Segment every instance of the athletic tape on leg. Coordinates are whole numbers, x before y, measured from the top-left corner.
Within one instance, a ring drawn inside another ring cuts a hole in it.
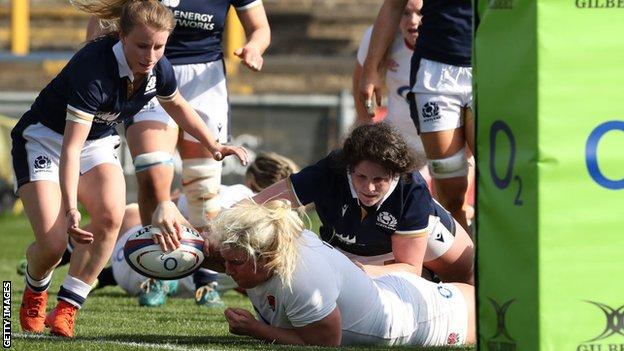
[[[468,164],[465,152],[465,146],[455,154],[449,157],[441,159],[427,160],[428,167],[432,177],[438,179],[443,179],[459,177],[465,177],[468,173]]]
[[[183,184],[183,190],[186,196],[188,203],[189,222],[196,227],[202,227],[208,225],[208,221],[206,217],[207,213],[212,213],[220,211],[220,205],[218,197],[218,193],[221,179],[221,163],[214,160],[205,158],[207,159],[191,159],[183,160],[182,180]]]
[[[160,165],[164,165],[173,166],[174,163],[172,155],[164,151],[156,151],[154,152],[146,153],[138,155],[134,158],[133,163],[136,173],[146,170],[152,167]]]

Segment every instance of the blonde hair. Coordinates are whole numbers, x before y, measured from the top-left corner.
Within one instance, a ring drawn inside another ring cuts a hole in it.
[[[261,205],[249,200],[240,203],[229,209],[223,210],[217,218],[212,223],[212,231],[221,245],[243,250],[249,258],[254,260],[255,265],[261,257],[266,260],[265,269],[278,275],[284,285],[290,288],[298,257],[298,240],[304,228],[304,224],[299,215],[287,201],[277,199]]]
[[[100,23],[103,29],[103,35],[119,32],[127,34],[137,25],[145,25],[150,27],[159,31],[173,31],[176,22],[171,11],[157,0],[70,0],[71,4],[80,10],[94,15],[100,19]]]
[[[248,166],[245,176],[245,181],[247,185],[253,192],[257,193],[271,185],[287,177],[293,173],[299,172],[299,168],[292,160],[288,158],[273,152],[259,152],[254,161]]]

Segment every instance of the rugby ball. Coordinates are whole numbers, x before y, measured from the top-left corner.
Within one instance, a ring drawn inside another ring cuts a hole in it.
[[[181,245],[175,250],[168,253],[164,253],[158,244],[154,244],[153,235],[156,233],[160,233],[160,229],[154,226],[148,225],[131,234],[124,246],[124,257],[129,266],[137,272],[148,277],[166,280],[180,279],[193,273],[202,263],[204,259],[203,248],[204,240],[195,229],[182,226],[183,230],[181,234]]]

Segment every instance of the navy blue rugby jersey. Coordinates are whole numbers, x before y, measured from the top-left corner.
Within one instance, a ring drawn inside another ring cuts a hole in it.
[[[238,11],[261,4],[261,0],[160,0],[164,5],[171,9],[176,20],[176,26],[170,37],[164,53],[173,65],[199,63],[216,61],[223,57],[221,43],[226,16],[230,5],[234,6]]]
[[[87,140],[102,138],[116,133],[114,127],[125,120],[131,118],[150,100],[155,96],[165,100],[172,98],[177,91],[177,84],[171,64],[163,56],[143,81],[141,86],[132,96],[128,96],[128,89],[133,76],[125,58],[120,40],[112,37],[104,37],[88,44],[76,53],[59,74],[42,90],[29,111],[24,114],[14,129],[23,130],[29,125],[39,122],[58,133],[63,134],[65,128],[67,115],[71,114],[81,119],[93,121]]]
[[[290,181],[292,189],[302,206],[313,202],[322,224],[320,232],[322,239],[347,252],[362,256],[374,256],[392,253],[391,234],[426,235],[430,217],[447,212],[431,198],[426,182],[416,170],[410,179],[399,178],[393,181],[391,188],[382,201],[374,208],[365,209],[360,204],[348,174],[338,173],[332,165],[334,153],[329,156],[291,176]]]
[[[424,0],[422,11],[422,22],[419,28],[419,35],[414,53],[415,56],[452,65],[466,67],[471,65],[472,41],[472,18],[473,14],[471,0]]]

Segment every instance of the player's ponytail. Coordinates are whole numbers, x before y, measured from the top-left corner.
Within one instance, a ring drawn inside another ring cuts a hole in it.
[[[299,171],[299,167],[290,159],[273,152],[259,152],[253,162],[249,165],[245,174],[245,183],[252,191],[257,193],[271,185],[281,180],[286,178],[290,175]]]
[[[296,211],[292,209],[290,202],[283,200],[273,200],[264,205],[269,212],[269,219],[272,223],[274,228],[274,233],[273,242],[265,251],[262,255],[267,257],[267,262],[266,267],[275,271],[280,277],[282,281],[286,286],[291,287],[292,275],[296,267],[298,256],[298,240],[304,228],[303,222]]]
[[[156,0],[70,0],[71,4],[80,10],[93,15],[99,18],[104,30],[102,34],[107,34],[118,32],[128,33],[137,25],[147,25],[157,30],[164,30],[171,32],[175,26],[175,19],[169,9]]]
[[[296,211],[292,209],[289,202],[282,200],[274,200],[262,205],[251,201],[244,201],[229,209],[223,211],[214,221],[212,227],[213,233],[221,245],[230,246],[244,251],[257,263],[260,259],[267,270],[277,274],[285,286],[291,287],[292,275],[295,269],[298,257],[298,240],[304,228],[303,222]]]

